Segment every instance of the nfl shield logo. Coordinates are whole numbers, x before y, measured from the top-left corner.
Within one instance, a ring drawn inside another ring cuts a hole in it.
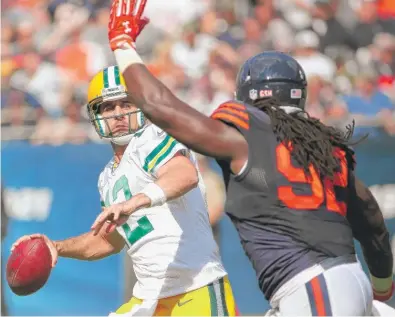
[[[251,100],[256,100],[258,96],[258,91],[255,89],[251,89],[249,92],[249,96]]]

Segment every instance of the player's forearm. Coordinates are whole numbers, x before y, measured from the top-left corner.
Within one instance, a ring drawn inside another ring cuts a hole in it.
[[[172,200],[182,196],[197,186],[199,180],[196,171],[194,176],[188,171],[184,171],[181,169],[176,172],[170,171],[162,175],[154,184],[150,184],[140,193],[134,196],[129,200],[125,202],[126,206],[126,209],[135,210],[152,206],[159,205],[164,202]],[[157,201],[162,203],[156,203]]]
[[[348,219],[353,230],[354,236],[361,244],[363,251],[370,273],[377,278],[386,278],[392,276],[393,266],[393,259],[389,235],[384,219],[379,206],[376,200],[371,192],[363,183],[356,179],[355,184],[356,195],[350,200],[351,210]]]
[[[196,169],[192,169],[188,167],[184,168],[180,167],[179,169],[174,168],[161,175],[155,183],[162,189],[168,201],[178,198],[184,195],[197,186],[199,181],[198,176]]]
[[[99,235],[95,236],[90,232],[89,232],[82,235],[64,240],[60,241],[53,241],[60,257],[71,258],[75,259],[92,261],[101,259],[115,253],[114,247],[105,239]]]
[[[370,274],[378,278],[386,278],[392,276],[393,266],[393,258],[389,236],[388,230],[384,232],[380,233],[373,236],[369,236],[365,239],[361,239],[359,240],[361,244],[364,256],[370,272]],[[368,238],[371,237],[371,240]]]

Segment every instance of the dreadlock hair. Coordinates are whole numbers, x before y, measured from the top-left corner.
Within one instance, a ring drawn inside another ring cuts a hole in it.
[[[278,142],[282,142],[290,151],[292,156],[303,168],[307,176],[310,176],[309,166],[312,164],[316,171],[323,177],[327,177],[333,179],[334,174],[339,171],[340,161],[338,157],[334,154],[337,147],[345,152],[347,160],[350,164],[354,164],[353,151],[347,146],[354,145],[367,137],[365,136],[358,141],[353,143],[349,143],[354,131],[355,122],[346,126],[346,133],[324,124],[317,119],[310,117],[308,113],[301,109],[296,113],[287,113],[281,108],[281,104],[276,98],[267,98],[254,101],[254,106],[263,111],[270,117],[273,131],[277,138]]]

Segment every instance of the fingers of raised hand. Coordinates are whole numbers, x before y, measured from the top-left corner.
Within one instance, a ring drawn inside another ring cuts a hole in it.
[[[115,14],[116,17],[125,16],[135,17],[138,21],[142,16],[144,12],[147,1],[148,0],[114,0],[111,8],[110,15]]]
[[[123,11],[124,4],[124,0],[114,0],[113,5],[113,7],[115,14],[116,17],[120,17],[124,12]]]
[[[97,217],[91,228],[93,231],[94,229],[94,234],[97,235],[106,221],[111,220],[113,216],[113,214],[110,208],[105,208],[101,214]]]
[[[138,3],[136,5],[135,3],[134,13],[137,19],[140,20],[144,12],[147,1],[148,0],[133,0]]]
[[[131,16],[136,18],[136,20],[140,20],[144,12],[147,1],[148,0],[123,0],[124,4],[124,14],[128,16]]]

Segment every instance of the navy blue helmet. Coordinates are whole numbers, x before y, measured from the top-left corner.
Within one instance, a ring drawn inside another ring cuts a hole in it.
[[[306,98],[306,89],[307,83],[304,71],[298,62],[289,55],[281,52],[273,51],[267,51],[254,56],[248,59],[241,67],[237,76],[236,99],[251,104],[255,101],[260,99],[273,97],[277,99],[282,103],[292,105],[304,109]]]

